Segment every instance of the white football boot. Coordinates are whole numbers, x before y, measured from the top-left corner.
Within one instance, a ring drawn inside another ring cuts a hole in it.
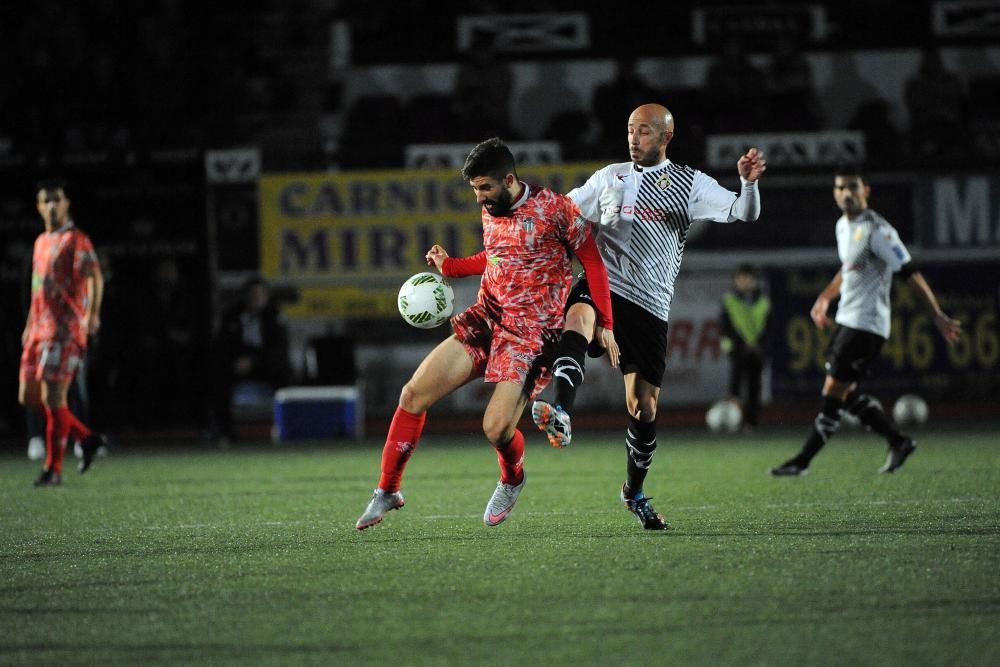
[[[380,488],[376,488],[373,493],[371,499],[364,512],[359,518],[356,523],[357,530],[363,530],[381,522],[386,512],[404,507],[404,498],[400,492],[387,493]]]
[[[516,485],[499,482],[485,510],[483,519],[486,526],[496,526],[505,520],[513,509],[518,497],[526,483],[526,475],[523,475],[521,483]]]
[[[29,459],[35,461],[44,459],[46,456],[46,448],[45,439],[40,436],[32,436],[29,441],[27,451],[27,455]]]

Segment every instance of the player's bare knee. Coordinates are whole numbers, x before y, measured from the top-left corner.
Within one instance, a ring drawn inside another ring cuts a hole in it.
[[[644,405],[640,403],[638,411],[635,414],[638,420],[642,422],[651,422],[655,420],[656,416],[656,407],[655,403],[651,405]]]
[[[65,397],[55,394],[49,394],[43,395],[41,402],[44,406],[52,410],[56,410],[68,404]]]
[[[413,414],[419,414],[426,411],[428,407],[426,399],[419,394],[409,382],[403,386],[400,394],[399,403],[399,407]]]
[[[588,341],[592,340],[596,323],[596,317],[594,309],[588,305],[579,303],[572,305],[566,314],[564,329],[574,331],[586,337]]]
[[[513,435],[513,427],[505,420],[492,418],[487,415],[483,421],[483,431],[486,438],[495,448],[499,448],[508,442]]]
[[[856,388],[857,383],[848,381],[838,380],[831,376],[827,376],[825,380],[822,392],[822,396],[833,396],[843,401],[851,391]]]

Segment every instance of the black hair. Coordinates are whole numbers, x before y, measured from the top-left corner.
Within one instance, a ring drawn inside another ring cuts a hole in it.
[[[36,195],[41,192],[47,192],[61,189],[66,197],[70,196],[67,183],[64,179],[58,178],[50,178],[37,181],[35,191]]]
[[[860,165],[854,164],[843,164],[838,166],[834,173],[834,177],[857,178],[864,185],[869,185],[868,179]]]
[[[467,157],[461,173],[465,180],[469,181],[477,177],[488,177],[501,182],[507,174],[512,174],[517,178],[515,161],[512,153],[507,145],[497,136],[480,143],[474,147]]]
[[[759,280],[760,276],[760,270],[755,266],[748,263],[744,263],[739,265],[738,265],[733,275],[738,275],[743,274],[751,276]]]

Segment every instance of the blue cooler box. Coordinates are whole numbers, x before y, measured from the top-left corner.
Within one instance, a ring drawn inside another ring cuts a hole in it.
[[[363,405],[360,389],[355,386],[312,386],[308,387],[288,387],[280,389],[274,394],[274,416],[273,439],[277,442],[306,439],[324,439],[340,437],[363,438]]]

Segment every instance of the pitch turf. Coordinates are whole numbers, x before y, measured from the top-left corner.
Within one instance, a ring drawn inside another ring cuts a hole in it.
[[[404,488],[407,506],[361,534],[353,528],[376,480],[380,443],[297,446],[246,445],[223,451],[120,447],[84,476],[69,472],[61,488],[31,489],[37,465],[9,452],[0,465],[0,664],[317,664],[461,664],[952,665],[995,664],[1000,651],[1000,448],[994,424],[976,431],[931,429],[919,434],[917,453],[893,476],[874,474],[885,458],[882,444],[857,430],[841,433],[803,479],[773,479],[764,473],[796,450],[801,428],[737,438],[664,428],[647,490],[675,528],[667,533],[645,533],[616,500],[624,464],[619,434],[579,435],[569,450],[551,450],[537,432],[529,434],[528,484],[508,522],[488,530],[480,517],[496,482],[496,459],[480,437],[427,436],[411,461]]]

